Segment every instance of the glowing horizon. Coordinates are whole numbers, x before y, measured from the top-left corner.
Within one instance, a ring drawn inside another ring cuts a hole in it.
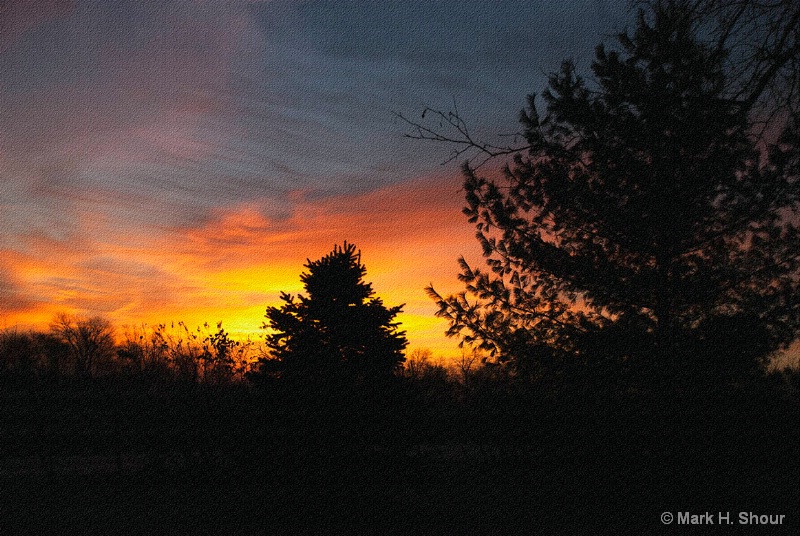
[[[0,266],[5,266],[20,294],[39,295],[46,299],[19,303],[16,311],[2,313],[2,327],[45,329],[54,316],[61,312],[88,316],[103,315],[121,331],[125,326],[152,325],[181,321],[191,327],[220,322],[233,336],[261,336],[266,307],[279,304],[280,292],[303,293],[300,277],[308,260],[315,260],[346,240],[358,246],[376,295],[392,306],[406,304],[398,319],[409,340],[409,350],[426,347],[443,360],[457,355],[457,341],[443,337],[448,324],[434,317],[435,305],[423,291],[428,284],[454,292],[458,291],[456,257],[476,253],[472,227],[459,212],[462,202],[457,188],[461,177],[450,175],[415,180],[360,195],[299,202],[295,211],[283,220],[268,219],[253,202],[219,211],[214,218],[168,236],[154,237],[151,243],[139,240],[124,244],[108,243],[94,246],[92,254],[69,255],[62,249],[54,249],[52,255],[26,260],[5,250],[0,252]],[[110,230],[95,228],[99,235],[108,235]]]
[[[436,306],[422,290],[431,282],[442,295],[461,291],[456,260],[462,254],[473,264],[481,261],[474,231],[460,212],[464,203],[457,159],[442,168],[453,147],[403,138],[406,127],[391,112],[414,116],[427,106],[447,111],[456,105],[476,139],[505,145],[527,93],[541,91],[564,58],[573,58],[580,70],[589,67],[595,46],[632,21],[629,1],[513,2],[333,2],[281,0],[114,2],[6,0],[1,11],[0,68],[4,74],[0,97],[0,326],[44,329],[58,312],[105,316],[116,326],[184,321],[189,325],[221,322],[232,334],[259,333],[266,307],[278,304],[279,291],[300,292],[299,276],[307,259],[315,260],[346,240],[360,247],[375,292],[389,305],[406,304],[400,319],[409,339],[409,349],[428,348],[438,355],[459,355],[456,340],[445,339],[446,322],[434,317]],[[799,342],[790,354],[799,359]]]

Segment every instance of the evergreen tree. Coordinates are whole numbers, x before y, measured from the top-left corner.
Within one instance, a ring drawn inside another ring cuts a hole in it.
[[[386,308],[380,298],[375,297],[371,284],[363,281],[366,270],[354,245],[345,242],[343,246],[335,246],[333,251],[317,261],[310,261],[304,266],[309,270],[300,276],[307,294],[295,296],[285,293],[281,293],[282,307],[268,307],[266,314],[267,321],[262,327],[269,330],[267,344],[274,360],[264,362],[264,372],[271,366],[284,375],[310,379],[317,378],[328,379],[341,378],[374,379],[390,377],[402,364],[407,343],[404,332],[398,330],[398,323],[393,321],[403,306]]]
[[[449,333],[480,345],[523,369],[557,358],[589,362],[604,357],[675,369],[751,371],[760,358],[795,339],[800,332],[798,205],[800,195],[797,117],[791,117],[783,137],[767,151],[759,151],[749,132],[749,102],[728,98],[724,50],[699,41],[692,12],[669,2],[655,8],[650,18],[641,13],[634,33],[619,35],[620,52],[597,46],[593,85],[578,75],[572,62],[565,62],[543,95],[548,112],[540,118],[533,95],[521,117],[528,152],[518,153],[499,179],[484,178],[465,163],[466,214],[475,225],[490,271],[474,269],[461,259],[461,277],[467,291],[447,298],[427,289],[439,306],[438,314],[451,320]],[[748,342],[733,352],[726,340]]]

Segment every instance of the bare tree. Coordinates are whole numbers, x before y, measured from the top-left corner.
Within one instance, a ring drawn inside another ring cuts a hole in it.
[[[91,317],[84,317],[62,313],[55,318],[50,327],[52,333],[69,346],[75,365],[76,375],[89,377],[96,373],[98,364],[111,358],[114,348],[114,338],[113,329],[109,321],[99,316]]]
[[[475,348],[468,350],[462,346],[460,356],[456,362],[456,366],[460,374],[461,381],[465,385],[469,383],[474,371],[476,362],[478,361],[478,354]]]
[[[418,348],[413,350],[407,358],[404,367],[404,372],[407,377],[413,379],[418,379],[424,375],[427,369],[433,366],[432,359],[433,355],[430,349],[424,348]]]

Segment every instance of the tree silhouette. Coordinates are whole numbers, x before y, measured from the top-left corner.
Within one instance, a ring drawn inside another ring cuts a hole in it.
[[[763,343],[749,345],[745,361],[753,362],[797,337],[800,329],[798,290],[798,215],[800,162],[797,117],[791,117],[779,142],[761,153],[749,133],[751,103],[729,97],[725,49],[698,40],[696,13],[675,3],[658,3],[649,17],[641,13],[634,33],[619,35],[619,51],[597,46],[591,85],[577,74],[573,64],[565,61],[543,94],[548,112],[540,118],[533,95],[520,116],[527,145],[497,179],[481,177],[468,163],[463,167],[469,221],[475,224],[490,271],[472,268],[462,258],[460,279],[466,283],[466,292],[443,298],[431,287],[427,290],[439,305],[438,314],[451,320],[448,333],[484,347],[518,366],[555,358],[591,361],[607,357],[675,370],[726,358],[709,344],[736,335],[736,340],[759,338]],[[456,115],[449,124],[463,125]],[[420,137],[433,138],[422,129]]]
[[[704,42],[721,56],[726,79],[721,97],[736,102],[740,110],[748,113],[751,122],[750,135],[760,142],[772,142],[787,118],[800,116],[800,4],[793,0],[634,0],[630,4],[641,6],[640,16],[666,11],[681,11],[698,35],[704,35]],[[429,122],[415,121],[400,113],[394,114],[413,128],[413,132],[405,135],[409,138],[447,143],[455,147],[445,163],[464,156],[470,164],[478,167],[497,157],[511,155],[533,148],[528,144],[516,142],[525,136],[514,136],[515,143],[486,142],[475,138],[457,109],[447,112],[426,107],[421,114],[424,121],[427,115]]]
[[[70,348],[70,352],[75,364],[75,371],[78,376],[90,377],[95,373],[98,366],[104,361],[110,359],[113,354],[114,346],[113,328],[109,321],[101,317],[95,317],[85,318],[62,313],[58,315],[50,325],[51,332]]]
[[[14,376],[27,377],[32,376],[35,365],[36,347],[34,339],[31,334],[14,330],[6,330],[0,331],[0,379],[10,375]]]
[[[363,281],[366,270],[354,245],[345,242],[343,246],[335,246],[333,251],[319,260],[304,264],[308,271],[300,276],[308,295],[295,296],[285,293],[281,293],[282,307],[268,307],[266,314],[267,321],[262,327],[272,331],[267,337],[267,345],[274,359],[262,361],[262,373],[277,363],[282,374],[308,379],[358,378],[367,380],[388,377],[398,370],[404,360],[403,351],[407,344],[404,332],[399,331],[394,319],[403,306],[386,308],[380,298],[375,297],[371,284]]]
[[[797,80],[800,69],[800,4],[794,0],[644,0],[637,3],[656,8],[670,3],[681,5],[717,49],[728,50],[725,68],[728,75],[727,95],[749,109],[755,125],[752,134],[759,137],[767,133],[771,124],[784,120],[787,114],[797,115],[800,111],[800,85]]]

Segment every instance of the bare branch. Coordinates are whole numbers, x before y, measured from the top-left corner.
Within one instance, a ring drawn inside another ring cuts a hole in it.
[[[453,110],[446,112],[428,107],[423,108],[421,119],[428,119],[434,122],[438,122],[438,128],[419,121],[415,121],[398,112],[393,112],[393,115],[413,128],[413,132],[404,134],[404,137],[417,140],[433,141],[448,144],[454,147],[449,157],[440,164],[445,165],[469,153],[475,153],[465,159],[474,169],[478,169],[494,158],[515,154],[530,149],[530,145],[515,146],[511,145],[502,146],[481,142],[473,138],[465,121],[460,115],[454,101]],[[514,139],[518,138],[520,134],[514,134]],[[477,164],[472,166],[477,159]]]

